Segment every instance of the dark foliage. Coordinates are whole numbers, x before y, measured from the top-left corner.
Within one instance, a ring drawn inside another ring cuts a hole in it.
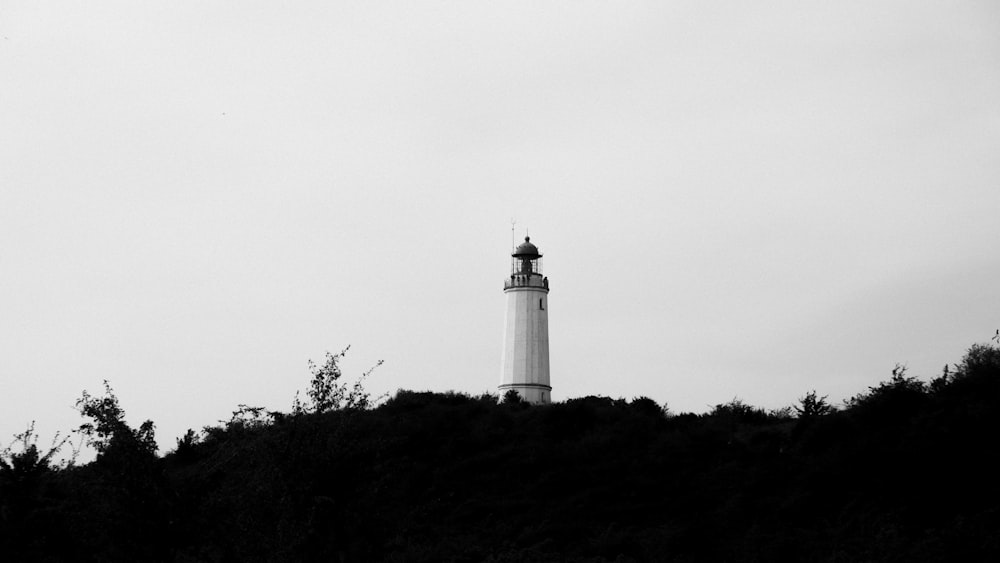
[[[308,400],[303,404],[296,398],[293,407],[293,415],[299,415],[309,413],[321,413],[344,409],[357,409],[362,410],[372,407],[374,402],[364,389],[363,382],[378,367],[384,362],[380,360],[359,378],[349,388],[346,382],[341,381],[343,375],[339,364],[346,354],[350,345],[338,354],[326,353],[326,360],[322,366],[318,366],[311,359],[308,363],[312,378],[307,392]]]
[[[1000,351],[990,346],[973,346],[962,362],[927,384],[895,369],[890,379],[857,396],[839,411],[811,391],[791,410],[767,412],[734,399],[703,414],[672,414],[652,400],[585,397],[542,407],[486,395],[401,391],[378,407],[365,409],[344,400],[332,407],[310,395],[310,406],[288,416],[242,405],[229,422],[180,438],[175,451],[157,458],[151,431],[129,428],[114,394],[83,400],[91,437],[103,445],[97,461],[81,467],[53,467],[46,455],[27,447],[0,456],[0,550],[11,561],[484,561],[499,562],[568,561],[1000,561],[1000,456],[994,443],[1000,426]]]
[[[808,420],[827,415],[835,411],[835,408],[826,401],[827,396],[819,397],[814,390],[809,392],[799,400],[799,404],[793,407],[800,420]]]
[[[501,403],[509,405],[517,405],[525,403],[524,399],[521,396],[515,389],[510,389],[504,393]]]

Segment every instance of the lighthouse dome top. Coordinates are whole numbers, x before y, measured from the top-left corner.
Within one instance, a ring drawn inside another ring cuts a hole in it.
[[[540,257],[541,255],[535,245],[530,242],[530,237],[526,236],[523,243],[517,246],[512,255],[514,257],[530,259]]]

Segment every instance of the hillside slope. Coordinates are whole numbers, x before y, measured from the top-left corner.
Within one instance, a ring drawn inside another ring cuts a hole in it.
[[[955,371],[926,384],[899,372],[836,412],[768,413],[735,401],[703,414],[670,415],[649,399],[626,401],[591,396],[539,408],[517,403],[497,404],[496,398],[402,391],[377,408],[291,414],[250,412],[180,443],[175,452],[156,458],[137,430],[118,428],[93,464],[59,469],[26,455],[8,452],[0,469],[0,550],[11,561],[588,561],[1000,561],[1000,455],[996,446],[1000,420],[1000,350],[975,345]]]

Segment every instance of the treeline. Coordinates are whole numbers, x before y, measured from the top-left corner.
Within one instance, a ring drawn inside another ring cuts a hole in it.
[[[314,369],[310,389],[288,414],[242,405],[227,423],[185,435],[168,454],[158,457],[152,423],[130,428],[110,387],[99,397],[84,394],[78,405],[87,422],[79,429],[99,453],[86,465],[60,464],[27,433],[0,457],[0,559],[7,561],[471,561],[510,562],[575,561],[1000,561],[1000,348],[976,344],[959,363],[928,383],[909,376],[902,370],[836,408],[814,393],[808,393],[792,408],[769,412],[735,400],[702,414],[673,414],[651,399],[580,398],[539,408],[505,397],[402,391],[375,406],[360,382],[344,384],[335,354]]]

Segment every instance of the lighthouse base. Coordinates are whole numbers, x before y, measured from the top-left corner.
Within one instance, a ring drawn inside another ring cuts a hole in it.
[[[498,391],[501,399],[510,390],[516,390],[523,400],[532,404],[549,404],[551,401],[551,386],[536,384],[523,384],[503,384],[498,387]]]

